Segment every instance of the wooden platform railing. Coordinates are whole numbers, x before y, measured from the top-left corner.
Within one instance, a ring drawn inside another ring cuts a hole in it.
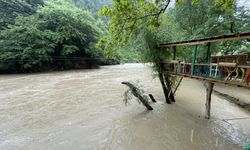
[[[172,61],[168,62],[162,62],[162,69],[166,72],[176,75],[204,80],[210,80],[210,81],[223,83],[235,85],[250,88],[250,66],[238,65],[235,63],[220,63],[200,64],[195,64],[192,73],[192,64],[190,63],[184,63],[177,61]]]

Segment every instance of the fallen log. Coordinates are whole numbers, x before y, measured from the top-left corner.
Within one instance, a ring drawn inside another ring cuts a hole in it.
[[[153,110],[153,108],[149,105],[149,101],[146,95],[143,94],[142,90],[141,90],[137,87],[131,83],[129,82],[123,82],[121,83],[129,87],[129,91],[125,92],[125,98],[126,100],[126,96],[130,91],[137,99],[138,97],[138,99],[147,109],[148,110]]]

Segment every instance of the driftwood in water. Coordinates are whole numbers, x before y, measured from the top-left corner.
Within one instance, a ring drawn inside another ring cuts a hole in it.
[[[122,82],[122,84],[127,85],[130,89],[131,93],[137,98],[138,98],[141,103],[149,110],[153,110],[153,108],[149,105],[149,101],[146,95],[143,95],[141,91],[136,86],[129,82]]]
[[[149,94],[149,96],[153,103],[154,102],[155,104],[156,101],[152,94]]]

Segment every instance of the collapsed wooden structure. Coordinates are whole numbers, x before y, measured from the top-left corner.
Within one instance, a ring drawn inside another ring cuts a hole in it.
[[[226,35],[210,37],[208,38],[198,39],[186,41],[176,42],[161,44],[160,47],[161,50],[165,49],[169,50],[173,50],[173,57],[171,61],[163,60],[161,63],[163,73],[167,73],[172,75],[191,78],[196,79],[203,80],[207,82],[207,96],[206,103],[205,118],[210,119],[211,96],[214,85],[214,83],[222,83],[230,85],[242,87],[250,89],[250,53],[246,54],[226,56],[211,56],[211,44],[215,42],[229,41],[238,40],[243,40],[250,39],[250,32],[242,33]],[[194,46],[192,53],[192,62],[184,62],[177,59],[177,46]],[[207,43],[207,48],[206,57],[203,62],[197,62],[197,53],[198,45],[203,45]]]

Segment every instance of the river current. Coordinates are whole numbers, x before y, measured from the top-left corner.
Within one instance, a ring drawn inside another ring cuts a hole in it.
[[[222,149],[233,150],[241,149],[244,144],[250,140],[250,113],[227,101],[213,95],[212,98],[212,118],[209,120],[204,119],[205,94],[205,89],[202,83],[198,81],[189,79],[185,79],[176,94],[176,103],[168,106],[164,101],[164,97],[158,79],[153,77],[150,67],[140,64],[126,64],[114,66],[105,66],[100,69],[88,70],[78,70],[35,74],[5,75],[0,75],[0,150],[94,150],[98,149],[103,150],[204,150]],[[147,92],[153,94],[155,98],[158,102],[153,104],[154,111],[148,111],[133,98],[130,104],[126,106],[123,102],[123,94],[128,88],[121,84],[122,81],[128,81],[139,82]]]

